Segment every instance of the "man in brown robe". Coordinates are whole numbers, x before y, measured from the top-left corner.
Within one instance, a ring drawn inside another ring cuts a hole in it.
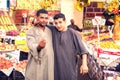
[[[37,18],[36,17],[37,22],[36,22],[35,26],[28,30],[26,36],[27,36],[26,39],[27,37],[27,42],[29,49],[28,63],[26,68],[25,79],[26,80],[54,80],[54,57],[53,50],[52,41],[52,37],[51,30],[47,27],[46,26],[48,22],[48,12],[46,10],[42,9],[41,9],[39,10],[38,10],[36,14]]]

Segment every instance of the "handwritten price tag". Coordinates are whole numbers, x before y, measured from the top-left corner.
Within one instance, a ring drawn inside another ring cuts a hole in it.
[[[92,20],[92,24],[95,25],[105,25],[106,20],[101,18],[100,16],[95,16],[94,20],[93,18]]]

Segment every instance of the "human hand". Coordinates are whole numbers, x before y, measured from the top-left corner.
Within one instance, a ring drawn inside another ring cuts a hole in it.
[[[107,20],[111,22],[114,23],[114,20],[112,19]]]
[[[45,47],[46,43],[46,40],[44,39],[39,42],[39,46],[41,49]]]
[[[80,69],[80,73],[83,74],[88,73],[88,66],[86,65],[81,65]]]

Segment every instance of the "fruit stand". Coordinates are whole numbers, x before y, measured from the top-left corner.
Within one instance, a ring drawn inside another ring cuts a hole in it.
[[[14,23],[13,18],[12,18],[8,15],[7,11],[3,11],[5,10],[1,11],[0,12],[0,79],[5,80],[11,79],[16,77],[17,78],[18,76],[18,80],[20,77],[20,80],[24,80],[24,77],[25,67],[27,63],[27,56],[28,48],[26,43],[25,34],[26,31],[24,30],[23,29],[20,33]],[[18,74],[20,74],[22,75],[15,76]],[[17,73],[16,75],[12,75],[15,74],[15,73],[17,72]]]
[[[28,49],[26,41],[26,32],[31,26],[31,19],[34,19],[36,11],[37,10],[41,8],[44,8],[48,10],[51,17],[55,14],[60,12],[60,5],[59,1],[55,0],[32,0],[24,0],[24,2],[21,2],[21,0],[10,0],[9,8],[7,10],[1,9],[0,12],[0,80],[24,80],[24,74],[27,62],[28,53]],[[3,0],[2,2],[4,2]],[[31,2],[33,3],[30,3]]]
[[[120,72],[120,67],[118,70],[117,66],[120,65],[120,45],[116,44],[114,40],[111,38],[110,37],[108,32],[106,33],[102,32],[101,34],[100,32],[100,46],[98,46],[98,36],[95,32],[94,34],[94,31],[88,31],[90,32],[85,31],[85,33],[83,30],[83,40],[85,40],[87,46],[89,51],[97,60],[100,65],[104,68],[104,73],[107,75],[104,77],[108,78],[106,77],[115,77],[113,78],[118,77],[120,76],[119,70]],[[111,74],[113,75],[110,75]]]
[[[102,23],[106,21],[102,21],[102,17],[98,16],[95,16],[94,19],[92,19],[93,26],[90,27],[96,26],[96,29],[92,30],[94,29],[88,30],[90,29],[86,30],[83,30],[83,38],[85,41],[88,48],[88,49],[92,55],[96,58],[98,62],[103,68],[104,74],[105,72],[104,78],[108,80],[109,76],[111,78],[110,80],[116,79],[116,78],[120,76],[119,70],[120,72],[120,67],[117,66],[120,66],[120,43],[119,45],[120,40],[119,35],[120,37],[119,31],[120,33],[120,28],[118,27],[120,27],[119,23],[120,19],[119,21],[119,15],[117,11],[118,9],[118,5],[117,0],[113,0],[113,1],[109,3],[104,3],[107,4],[107,9],[114,13],[115,14],[115,18],[113,18],[113,19],[115,23],[114,26],[113,35],[111,38],[111,34],[108,32],[104,30],[101,30],[105,28],[102,27],[105,27],[105,22],[104,24]],[[101,27],[102,29],[100,30]],[[114,5],[115,4],[117,5]]]
[[[21,54],[19,50],[13,50],[9,51],[0,51],[0,62],[1,60],[0,65],[0,79],[5,80],[11,79],[9,80],[13,79],[24,80],[25,69],[27,62],[27,57],[25,60],[25,58],[21,60],[20,58]]]

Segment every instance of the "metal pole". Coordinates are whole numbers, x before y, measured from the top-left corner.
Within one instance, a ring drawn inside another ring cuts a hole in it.
[[[97,25],[97,29],[98,37],[98,47],[100,47],[100,39],[99,28],[100,25]]]

